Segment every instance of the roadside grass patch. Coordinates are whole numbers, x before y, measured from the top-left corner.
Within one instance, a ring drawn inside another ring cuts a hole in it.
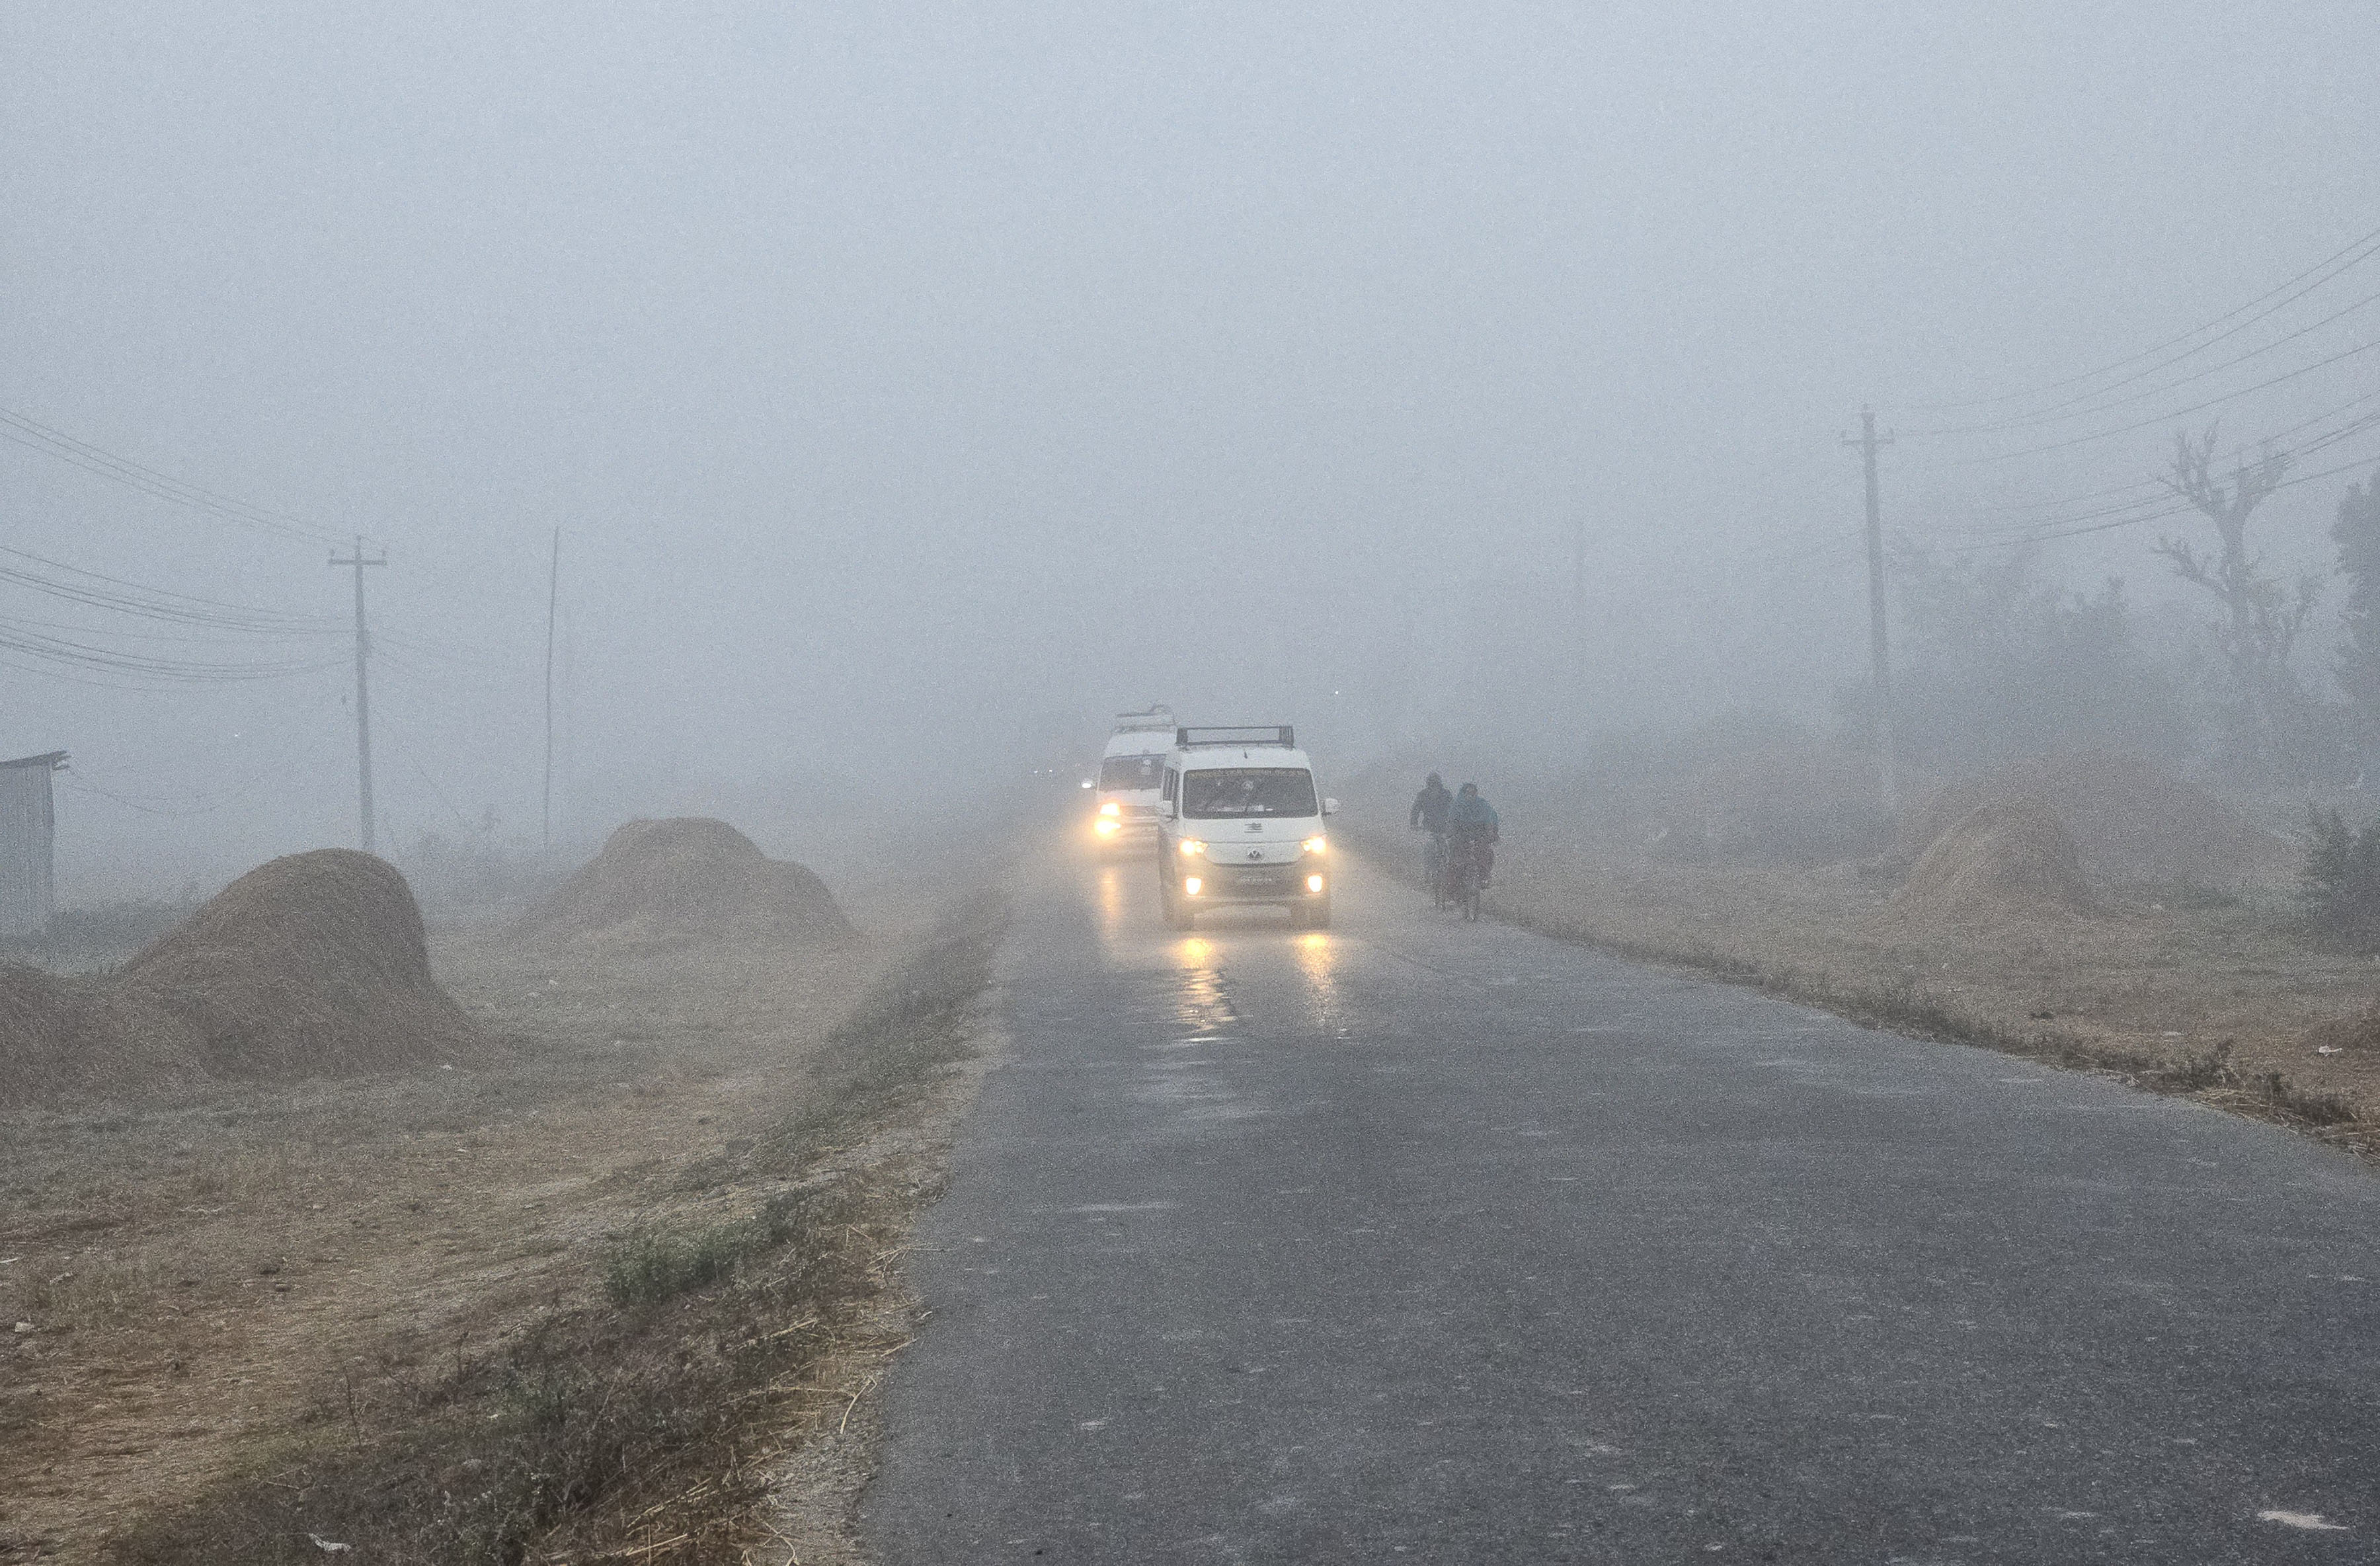
[[[688,1225],[660,1210],[586,1251],[576,1280],[510,1337],[481,1346],[460,1343],[436,1370],[341,1376],[278,1449],[192,1504],[152,1515],[111,1542],[103,1558],[118,1566],[290,1566],[341,1556],[407,1566],[504,1566],[605,1560],[676,1566],[741,1563],[747,1521],[789,1432],[844,1406],[811,1382],[815,1367],[856,1333],[885,1282],[883,1265],[920,1193],[893,1171],[836,1168],[833,1158],[926,1094],[941,1068],[971,1055],[1004,910],[985,896],[966,903],[831,1037],[805,1102],[746,1158],[745,1176],[771,1170],[778,1189],[748,1210]]]
[[[1639,939],[1596,927],[1573,917],[1507,900],[1492,910],[1495,917],[1555,940],[1589,947],[1626,960],[1684,968],[1836,1014],[1852,1022],[1910,1036],[1981,1047],[2066,1069],[2106,1074],[2154,1093],[2192,1097],[2219,1109],[2293,1127],[2371,1158],[2380,1159],[2380,1150],[2352,1099],[2343,1094],[2301,1088],[2281,1071],[2241,1071],[2228,1040],[2178,1059],[2102,1041],[2056,1026],[2015,1027],[1970,1010],[1911,979],[1887,981],[1816,967],[1767,962],[1695,939]],[[1361,829],[1342,825],[1338,832],[1384,874],[1404,880],[1403,860],[1388,845]],[[2374,824],[2369,856],[2380,865],[2380,823]],[[2346,849],[2334,848],[2334,857],[2351,858],[2358,840],[2350,839]],[[2234,900],[2209,893],[2210,905]]]
[[[665,1224],[648,1221],[613,1239],[605,1248],[603,1262],[603,1293],[613,1306],[629,1309],[648,1307],[731,1277],[747,1258],[772,1243],[768,1226],[748,1220],[712,1223],[684,1236],[674,1234]]]

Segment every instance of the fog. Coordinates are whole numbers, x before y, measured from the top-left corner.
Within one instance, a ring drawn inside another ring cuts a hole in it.
[[[1523,763],[1606,732],[1753,708],[1831,723],[1867,655],[1859,457],[1838,443],[1868,402],[1900,436],[1882,461],[1888,528],[1970,551],[1975,525],[2077,516],[2076,496],[2149,479],[2179,430],[2222,419],[2226,446],[2308,422],[2373,385],[2369,357],[2249,389],[2380,336],[2358,273],[2140,390],[2269,343],[2265,357],[2078,424],[2026,423],[2058,397],[1928,410],[2039,388],[2145,351],[2265,296],[2380,224],[2370,5],[1638,6],[1198,5],[104,5],[42,0],[0,18],[1,407],[287,524],[174,504],[15,438],[0,447],[6,548],[123,581],[310,620],[285,634],[167,625],[0,582],[0,626],[164,660],[309,665],[275,678],[188,682],[0,652],[0,756],[61,749],[59,875],[68,899],[214,882],[270,853],[356,840],[349,575],[328,567],[334,537],[387,555],[369,579],[381,842],[539,822],[548,546],[560,528],[558,835],[582,844],[630,813],[849,799],[924,810],[1082,758],[1116,708],[1159,698],[1202,721],[1295,722],[1333,770],[1457,742]],[[2147,621],[2198,613],[2152,555],[2155,521],[2046,543],[2039,569],[2081,589],[2116,573]],[[2277,567],[2323,564],[2345,475],[2277,492],[2256,525]],[[2305,457],[2302,473],[2380,454],[2371,439]],[[2025,449],[2139,419],[2142,428],[2060,449]]]

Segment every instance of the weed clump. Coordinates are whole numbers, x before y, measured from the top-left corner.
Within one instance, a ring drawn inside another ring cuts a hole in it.
[[[726,1222],[708,1226],[682,1238],[652,1224],[641,1225],[616,1238],[605,1248],[603,1280],[605,1295],[614,1306],[632,1309],[648,1307],[731,1277],[744,1258],[759,1245],[761,1236],[749,1222]]]

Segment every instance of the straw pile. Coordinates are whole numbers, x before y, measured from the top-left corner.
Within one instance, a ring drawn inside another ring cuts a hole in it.
[[[798,864],[770,859],[744,834],[723,821],[698,818],[631,821],[616,830],[599,855],[519,926],[519,934],[533,940],[578,943],[641,945],[694,941],[811,942],[840,940],[854,933],[826,886],[812,871]]]
[[[64,1094],[145,1091],[214,1079],[338,1075],[468,1060],[483,1051],[485,1038],[431,977],[419,913],[401,875],[377,857],[346,850],[323,850],[277,858],[242,877],[111,977],[69,980],[15,967],[0,969],[0,1102],[29,1102]]]
[[[1980,781],[1942,790],[1904,820],[1895,844],[1899,858],[1914,861],[1943,832],[1982,803],[2021,796],[2044,801],[2076,844],[2084,873],[2107,882],[2142,885],[2178,884],[2212,888],[2285,887],[2295,883],[2301,855],[2291,844],[2244,820],[2216,799],[2135,756],[2105,752],[2070,752],[2022,762]]]
[[[1942,923],[2001,922],[2086,910],[2089,901],[2077,848],[2047,805],[2036,799],[2019,798],[1979,805],[1935,840],[1916,863],[1892,902],[1893,911],[1906,918]]]

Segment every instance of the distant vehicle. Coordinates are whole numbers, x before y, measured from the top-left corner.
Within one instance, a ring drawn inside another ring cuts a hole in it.
[[[1155,830],[1165,758],[1173,747],[1177,725],[1172,710],[1160,703],[1141,710],[1120,714],[1104,749],[1097,778],[1086,782],[1095,792],[1092,828],[1096,840],[1103,846],[1135,841],[1146,843]]]
[[[1158,874],[1165,917],[1174,929],[1193,929],[1201,908],[1221,905],[1279,905],[1290,908],[1294,925],[1325,929],[1330,922],[1332,875],[1323,818],[1337,811],[1337,801],[1319,796],[1309,759],[1297,746],[1291,725],[1232,728],[1183,727],[1177,731],[1164,766],[1157,811],[1159,823]]]

